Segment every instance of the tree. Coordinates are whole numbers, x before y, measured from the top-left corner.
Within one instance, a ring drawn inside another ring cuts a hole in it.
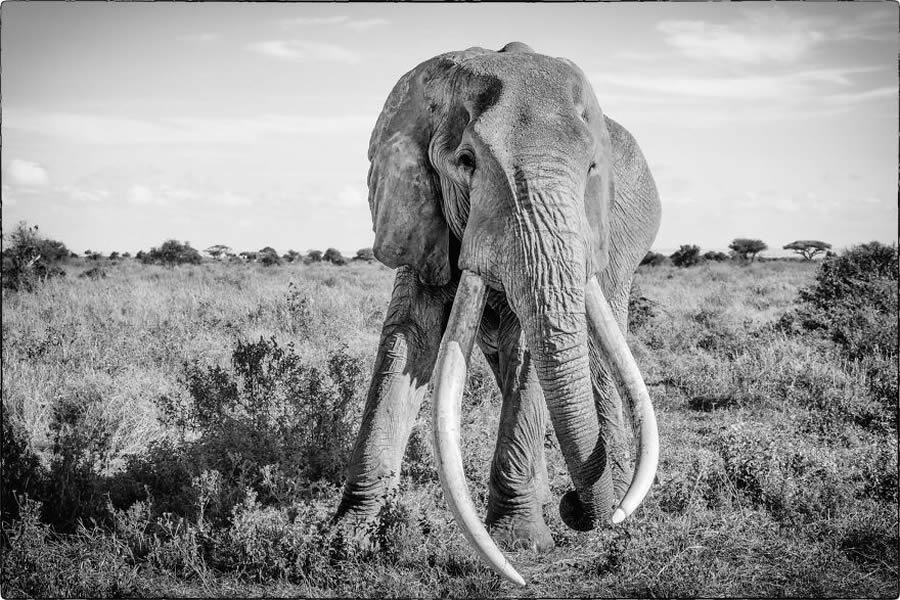
[[[318,250],[309,250],[307,254],[307,258],[309,262],[320,262],[323,258],[323,253]]]
[[[669,257],[676,267],[689,267],[697,264],[701,261],[700,254],[700,247],[695,245],[681,245],[679,249]]]
[[[222,258],[232,251],[229,246],[222,244],[216,244],[204,250],[205,253],[218,260]]]
[[[256,261],[258,256],[257,252],[253,251],[243,251],[238,255],[246,261],[251,262]]]
[[[321,259],[332,263],[336,265],[346,265],[346,260],[340,252],[340,251],[334,248],[328,248]]]
[[[123,258],[131,258],[131,256],[130,252],[125,252],[121,255],[122,257]]]
[[[376,260],[372,247],[366,247],[358,250],[353,260],[360,260],[368,262],[372,262]]]
[[[721,262],[728,260],[729,257],[726,253],[717,251],[708,251],[703,254],[703,258],[708,261]]]
[[[259,250],[257,254],[259,262],[265,266],[273,266],[281,264],[281,260],[274,248],[267,246],[260,250]]]
[[[300,258],[301,254],[296,250],[290,249],[284,254],[282,258],[287,262],[292,263],[296,261]]]
[[[119,254],[117,251],[114,251],[110,253],[109,258],[110,260],[114,260],[118,259],[120,255]]]
[[[183,243],[173,239],[165,241],[160,247],[154,247],[142,257],[142,262],[147,263],[159,263],[170,267],[175,265],[184,264],[199,264],[201,261],[201,257],[198,251],[190,246],[189,242]]]
[[[733,240],[729,247],[735,257],[745,260],[753,261],[760,252],[765,251],[768,247],[762,240],[743,238],[738,238]]]
[[[642,260],[640,264],[642,266],[647,265],[655,267],[662,265],[665,261],[667,257],[665,255],[651,251],[649,251]]]
[[[805,260],[809,261],[813,260],[816,255],[826,253],[833,246],[829,243],[817,240],[797,240],[783,246],[783,249],[793,250],[797,253],[803,256]]]

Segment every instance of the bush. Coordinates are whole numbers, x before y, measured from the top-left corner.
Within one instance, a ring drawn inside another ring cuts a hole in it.
[[[94,280],[102,279],[107,277],[107,273],[106,270],[99,266],[95,266],[79,274],[78,278],[88,278]]]
[[[2,287],[6,289],[28,291],[33,290],[37,284],[53,277],[64,276],[65,272],[57,264],[69,256],[69,250],[60,242],[39,237],[37,226],[29,227],[23,220],[3,239],[2,260]]]
[[[726,261],[730,258],[727,253],[716,251],[708,251],[703,254],[703,259],[708,261],[721,262]]]
[[[201,261],[201,257],[198,251],[190,246],[189,242],[182,243],[173,239],[165,241],[159,248],[155,247],[141,257],[142,263],[158,263],[167,266],[171,266],[183,264],[199,264]]]
[[[896,357],[898,340],[898,265],[898,246],[887,246],[877,241],[847,249],[841,256],[827,257],[819,267],[813,285],[800,291],[800,309],[782,319],[782,327],[791,328],[796,324],[804,330],[821,332],[842,347],[850,358],[855,359],[881,354],[888,357]]]
[[[700,262],[700,247],[695,245],[681,245],[679,249],[670,256],[673,264],[677,267],[688,267],[696,265]]]
[[[337,249],[333,248],[328,248],[323,256],[323,260],[330,262],[336,265],[345,265],[347,261]]]
[[[281,264],[281,260],[274,248],[268,246],[258,251],[257,257],[258,255],[258,261],[265,266],[273,266]]]
[[[2,422],[2,444],[0,444],[0,514],[4,523],[19,517],[19,500],[24,496],[35,496],[39,491],[43,481],[44,473],[39,459],[29,449],[27,434],[8,412],[4,404],[0,404],[0,422]]]
[[[274,501],[277,495],[264,482],[276,478],[290,483],[291,494],[302,494],[310,482],[322,479],[336,483],[342,480],[344,467],[348,461],[361,408],[367,370],[362,361],[341,350],[332,354],[324,365],[306,364],[294,351],[292,343],[283,348],[274,341],[260,338],[257,342],[237,342],[230,369],[203,365],[196,361],[185,365],[184,380],[190,399],[163,397],[159,403],[163,420],[183,432],[179,453],[184,458],[172,458],[168,462],[182,482],[207,470],[222,473],[221,517],[251,488],[265,504]],[[133,463],[133,485],[160,482],[153,465]],[[199,437],[186,442],[188,431]],[[183,492],[169,489],[166,494]]]
[[[655,317],[656,311],[657,303],[649,299],[642,295],[641,290],[636,281],[632,283],[629,295],[628,312],[628,330],[633,333],[641,329],[651,320]]]
[[[367,247],[358,250],[353,260],[358,261],[374,262],[376,260],[372,247]]]
[[[646,265],[655,267],[664,264],[667,259],[665,255],[651,251],[649,251],[641,261],[640,264],[642,266]]]
[[[311,250],[307,253],[306,262],[311,263],[320,262],[323,258],[323,253],[318,250]]]

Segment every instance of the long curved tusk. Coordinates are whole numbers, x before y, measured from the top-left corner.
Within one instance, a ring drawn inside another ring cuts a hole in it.
[[[467,372],[467,364],[484,307],[486,295],[485,285],[481,277],[469,271],[463,271],[434,370],[433,413],[434,446],[438,472],[446,500],[462,533],[477,552],[496,572],[511,582],[521,586],[525,585],[524,579],[519,575],[493,541],[476,513],[465,479],[460,448],[460,423],[461,403]]]
[[[586,287],[585,302],[588,321],[595,330],[597,345],[611,368],[611,373],[621,392],[631,403],[633,417],[639,429],[639,445],[634,474],[630,485],[611,519],[612,523],[618,524],[636,510],[648,492],[654,480],[658,464],[659,442],[656,418],[648,391],[624,336],[616,320],[596,278],[591,276]]]

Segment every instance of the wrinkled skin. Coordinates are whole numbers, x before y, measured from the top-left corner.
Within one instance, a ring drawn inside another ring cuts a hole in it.
[[[477,339],[504,395],[497,441],[490,472],[487,522],[494,538],[507,545],[546,549],[554,545],[542,515],[542,504],[550,498],[543,449],[545,414],[549,413],[575,489],[562,499],[560,512],[567,525],[583,531],[607,521],[630,478],[622,402],[586,328],[584,298],[585,280],[596,275],[623,331],[627,321],[627,301],[634,270],[651,245],[659,225],[660,209],[655,185],[636,142],[624,128],[603,115],[584,73],[569,61],[539,55],[523,44],[513,43],[498,52],[476,48],[442,55],[423,63],[402,77],[392,92],[375,127],[370,144],[369,197],[376,237],[374,253],[383,264],[398,268],[393,295],[383,329],[370,390],[337,518],[373,517],[386,490],[396,484],[408,436],[429,383],[462,268],[480,275],[491,289]]]

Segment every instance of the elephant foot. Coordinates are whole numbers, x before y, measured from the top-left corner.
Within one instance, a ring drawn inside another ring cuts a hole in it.
[[[518,550],[525,549],[543,552],[551,550],[555,545],[550,530],[544,521],[542,515],[530,516],[506,516],[492,521],[488,525],[492,538],[503,548],[509,550]]]

